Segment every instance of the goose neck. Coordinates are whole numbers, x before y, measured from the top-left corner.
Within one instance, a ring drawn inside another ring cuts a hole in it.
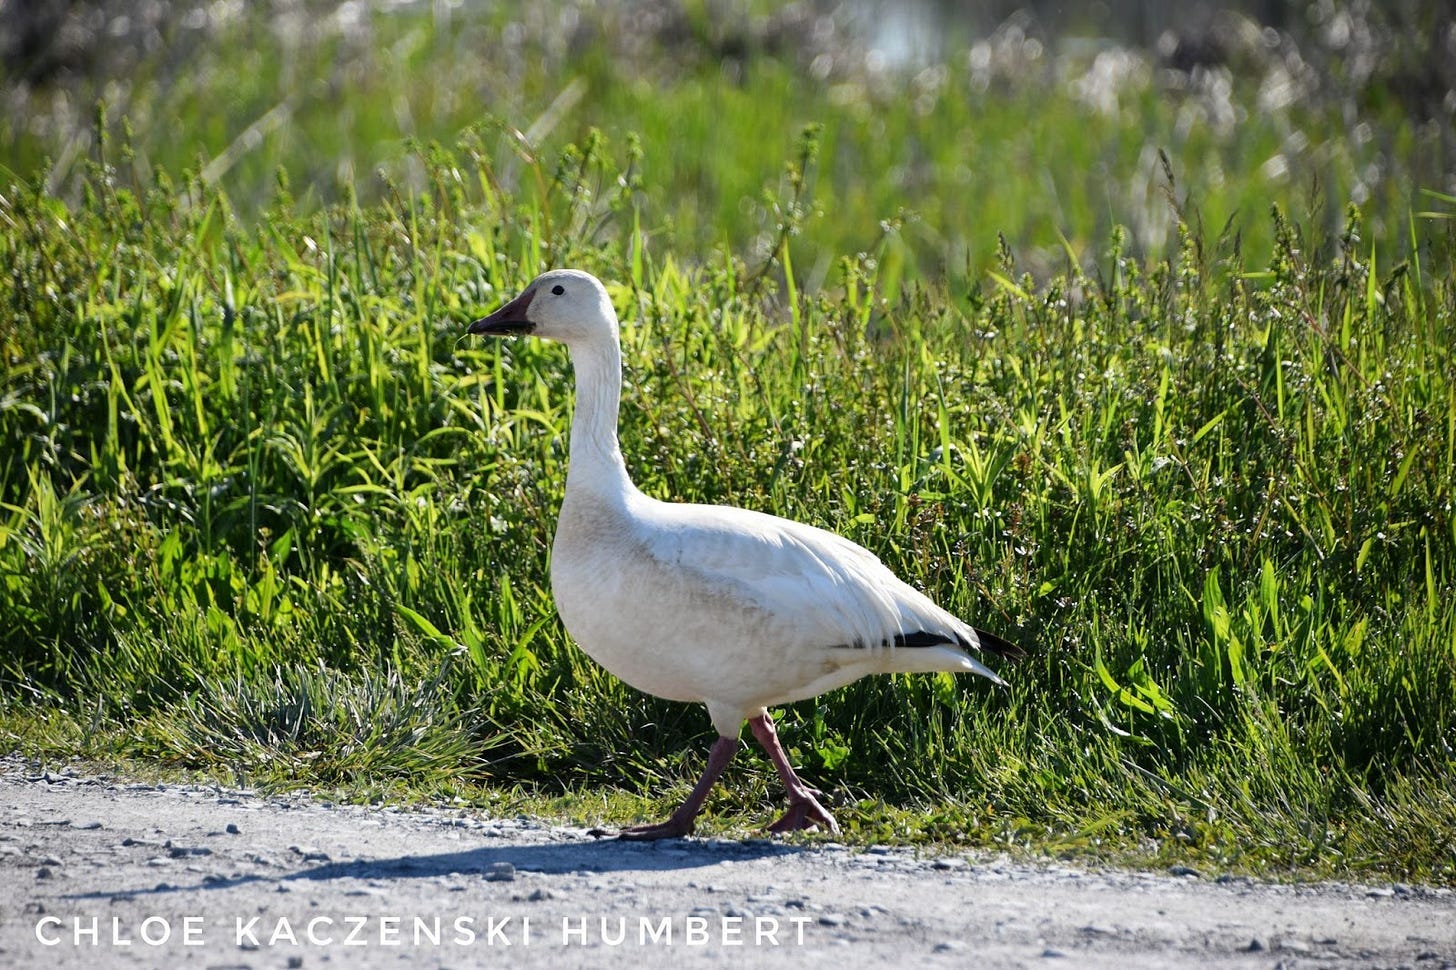
[[[570,464],[567,483],[568,491],[583,487],[606,494],[625,495],[633,489],[620,450],[617,431],[622,378],[620,348],[616,340],[573,346],[571,351],[576,387],[575,411],[570,434]]]

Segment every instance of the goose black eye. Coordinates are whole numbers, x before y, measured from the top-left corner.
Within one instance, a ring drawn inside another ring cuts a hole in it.
[[[552,286],[552,293],[555,295],[562,295],[564,292],[564,287],[559,284]]]

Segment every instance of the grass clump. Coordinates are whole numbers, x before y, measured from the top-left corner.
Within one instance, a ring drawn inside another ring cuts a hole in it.
[[[69,202],[39,173],[0,192],[0,653],[1,729],[25,752],[121,759],[263,785],[317,785],[360,796],[530,799],[592,821],[659,812],[696,777],[709,729],[701,711],[637,695],[585,660],[558,627],[547,583],[547,549],[565,477],[571,379],[560,347],[461,340],[463,325],[550,265],[578,265],[606,279],[624,322],[623,449],[638,485],[658,497],[748,506],[823,525],[861,542],[951,610],[1033,648],[1006,692],[947,676],[878,678],[786,710],[780,736],[811,779],[830,790],[854,838],[999,846],[1271,872],[1454,881],[1456,730],[1456,315],[1450,197],[1431,192],[1396,234],[1380,206],[1260,206],[1215,235],[1163,160],[1170,247],[1151,247],[1123,227],[1059,244],[1059,262],[984,230],[987,261],[946,268],[951,246],[902,249],[892,210],[870,229],[826,187],[834,130],[809,128],[791,159],[767,166],[763,240],[666,256],[677,185],[653,180],[652,140],[590,134],[559,150],[497,151],[475,130],[453,148],[416,144],[405,163],[419,180],[307,206],[282,189],[245,216],[202,174],[118,178],[106,140]],[[740,763],[704,824],[734,826],[778,796],[768,766]]]

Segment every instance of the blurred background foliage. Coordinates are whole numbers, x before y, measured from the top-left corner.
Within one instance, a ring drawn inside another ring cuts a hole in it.
[[[835,255],[869,250],[951,278],[973,277],[992,264],[998,231],[1039,276],[1064,265],[1068,250],[1088,261],[1115,222],[1129,226],[1131,253],[1164,254],[1175,241],[1171,189],[1211,238],[1230,226],[1262,255],[1272,245],[1265,216],[1271,203],[1316,217],[1333,236],[1349,201],[1361,206],[1372,238],[1408,247],[1407,218],[1424,188],[1455,195],[1456,33],[1448,4],[1418,0],[1385,3],[1284,0],[1222,5],[1111,0],[1087,5],[934,2],[694,0],[499,3],[453,0],[409,2],[0,0],[0,166],[74,201],[97,148],[96,105],[126,150],[109,160],[117,180],[146,185],[159,173],[193,172],[223,189],[240,212],[257,212],[280,193],[279,173],[302,206],[320,206],[352,192],[367,202],[393,186],[416,194],[427,189],[412,141],[456,145],[468,126],[497,160],[581,143],[591,127],[640,137],[640,175],[654,184],[642,216],[665,248],[766,254],[786,220],[805,233],[798,264],[822,281]],[[822,124],[821,156],[805,213],[783,212],[775,181],[801,127]],[[507,189],[524,169],[507,161],[496,167]],[[1170,187],[1157,152],[1166,152],[1180,185]]]

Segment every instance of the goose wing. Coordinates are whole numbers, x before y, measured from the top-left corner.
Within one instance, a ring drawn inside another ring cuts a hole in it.
[[[661,564],[715,592],[776,616],[798,646],[811,647],[842,647],[871,650],[949,645],[968,651],[984,650],[1010,657],[1020,655],[1020,650],[1007,642],[975,630],[896,577],[876,556],[857,544],[824,530],[753,511],[717,506],[658,504],[647,544],[651,555]],[[996,679],[988,669],[977,670]]]

